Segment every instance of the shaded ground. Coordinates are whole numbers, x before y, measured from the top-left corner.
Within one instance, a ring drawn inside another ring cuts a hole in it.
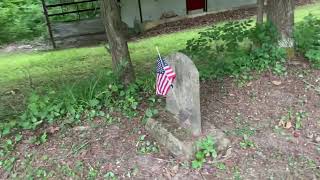
[[[299,68],[291,65],[288,71],[288,75],[283,77],[275,77],[269,72],[241,87],[230,79],[225,79],[220,82],[214,81],[201,83],[201,96],[202,120],[210,122],[227,133],[232,142],[232,152],[231,157],[218,164],[206,164],[202,170],[198,171],[190,169],[189,162],[181,162],[173,157],[161,147],[158,154],[157,149],[158,145],[154,143],[150,137],[142,138],[147,134],[141,124],[139,119],[122,119],[121,123],[117,118],[104,118],[91,121],[71,127],[67,125],[58,127],[45,127],[48,133],[48,141],[41,145],[30,144],[28,139],[38,133],[24,132],[23,141],[19,144],[14,156],[18,158],[10,176],[0,168],[0,176],[5,180],[15,174],[18,178],[23,179],[29,176],[41,178],[46,176],[50,179],[103,179],[103,177],[112,177],[111,171],[120,179],[255,179],[320,179],[320,118],[320,71],[314,71],[309,68]],[[249,136],[247,142],[251,142],[255,147],[243,147],[243,135]],[[302,126],[296,130],[299,113],[303,114],[300,119]],[[153,147],[150,153],[144,153],[143,147]],[[281,120],[288,124],[280,124]],[[118,117],[115,113],[112,117]]]

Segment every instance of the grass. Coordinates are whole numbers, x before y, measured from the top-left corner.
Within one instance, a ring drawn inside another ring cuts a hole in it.
[[[60,86],[63,84],[70,84],[70,82],[79,81],[98,72],[110,69],[111,65],[111,58],[102,45],[96,47],[82,48],[78,48],[54,51],[26,53],[4,54],[0,54],[0,98],[3,93],[16,89],[17,89],[23,92],[29,92],[31,87],[38,89],[55,86]],[[129,43],[129,48],[134,66],[139,77],[146,73],[154,71],[154,67],[155,59],[157,55],[155,47],[158,46],[163,56],[167,55],[185,48],[186,41],[197,36],[197,33],[206,27],[202,27],[183,31],[140,40]],[[320,17],[320,2],[315,4],[298,7],[296,11],[295,18],[297,22],[301,20],[310,13]],[[0,106],[0,118],[3,110]],[[10,102],[10,99],[5,100]]]
[[[30,53],[8,54],[0,55],[0,92],[12,88],[22,87],[29,83],[29,75],[32,79],[35,84],[39,83],[46,84],[61,79],[77,79],[91,74],[100,70],[111,68],[111,59],[102,45],[97,47],[83,48],[44,52]],[[159,46],[161,52],[165,55],[178,50],[184,48],[186,40],[197,35],[198,29],[195,29],[168,35],[163,35],[156,37],[137,41],[129,44],[132,60],[139,73],[139,68],[145,68],[153,66],[156,55],[155,47]]]
[[[4,54],[0,54],[0,92],[14,88],[24,86],[29,83],[28,77],[30,76],[35,83],[46,83],[61,79],[77,79],[90,74],[98,70],[110,68],[111,63],[111,59],[102,45],[97,47],[81,48],[46,52],[34,53]],[[129,43],[129,46],[133,62],[139,73],[139,68],[149,68],[153,66],[156,55],[155,47],[158,46],[162,54],[166,55],[184,48],[186,41],[196,36],[199,31],[204,29],[205,27],[198,28],[170,34],[158,36]],[[298,7],[296,11],[295,18],[297,22],[302,20],[307,15],[311,13],[320,18],[320,3],[316,4],[308,5],[302,7]]]

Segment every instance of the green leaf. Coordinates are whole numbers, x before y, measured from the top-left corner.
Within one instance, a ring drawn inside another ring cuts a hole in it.
[[[196,160],[192,161],[192,168],[195,169],[201,169],[203,164],[203,162],[201,161]]]
[[[198,151],[196,154],[196,158],[197,160],[201,160],[202,161],[205,157],[205,155],[202,151]]]
[[[15,136],[15,141],[17,142],[21,141],[21,140],[23,136],[20,134],[19,134]]]

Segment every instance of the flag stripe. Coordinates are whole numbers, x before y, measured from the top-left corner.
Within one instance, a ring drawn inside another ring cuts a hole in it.
[[[160,57],[159,57],[157,61],[157,68],[156,87],[156,93],[157,95],[166,96],[172,86],[172,84],[174,80],[176,77],[176,75],[173,70],[167,63],[165,60]]]

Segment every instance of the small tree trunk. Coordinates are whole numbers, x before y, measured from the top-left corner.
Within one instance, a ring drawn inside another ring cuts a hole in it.
[[[261,24],[263,23],[264,9],[264,1],[266,0],[257,0],[257,24]]]
[[[102,20],[105,26],[106,32],[107,37],[111,53],[112,59],[113,69],[120,79],[125,86],[131,83],[135,80],[134,70],[132,65],[127,42],[122,27],[122,21],[121,21],[119,5],[117,4],[117,0],[100,0],[101,8]]]
[[[279,39],[279,46],[287,49],[288,57],[290,59],[294,58],[294,41],[293,37],[294,15],[294,0],[268,0],[267,3],[267,20],[272,22],[276,27],[278,31],[280,36]]]

